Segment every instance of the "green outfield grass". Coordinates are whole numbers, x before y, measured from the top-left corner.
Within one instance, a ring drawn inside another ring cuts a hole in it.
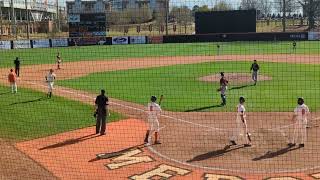
[[[221,44],[220,54],[240,54],[244,55],[255,54],[280,54],[291,53],[292,49],[292,42],[227,42],[223,43],[191,43],[169,44],[153,44],[131,45],[96,46],[85,46],[62,48],[23,49],[7,50],[0,51],[0,67],[12,67],[14,58],[19,56],[22,60],[22,65],[55,63],[57,51],[60,52],[64,62],[91,60],[102,60],[136,57],[146,57],[169,56],[180,56],[203,55],[213,55],[217,54],[217,44]],[[301,54],[320,54],[320,41],[302,41],[297,43],[297,49],[296,53]]]
[[[94,119],[92,116],[92,106],[78,102],[64,99],[65,98],[55,97],[51,99],[47,99],[43,93],[33,91],[24,89],[18,89],[18,94],[12,94],[7,87],[0,86],[0,112],[1,116],[0,121],[0,138],[10,139],[20,141],[42,137],[73,130],[76,129],[95,125]],[[116,113],[112,113],[109,122],[118,120],[124,117]]]
[[[225,107],[212,107],[221,103],[219,92],[215,91],[218,87],[218,83],[210,83],[197,81],[199,77],[219,73],[220,71],[229,72],[249,72],[250,62],[213,62],[211,63],[206,63],[187,65],[179,65],[148,69],[140,69],[99,73],[92,74],[88,76],[72,80],[58,81],[59,85],[71,87],[76,89],[87,90],[93,92],[102,87],[106,87],[107,92],[111,97],[142,104],[148,103],[150,95],[165,95],[165,99],[163,103],[163,108],[167,110],[178,111],[192,111],[198,109],[202,109],[202,111],[234,111],[240,96],[245,96],[247,99],[247,105],[248,111],[255,111],[259,112],[268,111],[292,111],[296,104],[296,97],[303,96],[306,100],[306,102],[313,111],[319,109],[320,105],[316,103],[320,95],[320,65],[314,65],[295,64],[277,63],[261,63],[261,73],[272,77],[272,81],[259,82],[257,86],[253,86],[249,83],[247,87],[237,86],[230,84],[228,94],[228,105]]]

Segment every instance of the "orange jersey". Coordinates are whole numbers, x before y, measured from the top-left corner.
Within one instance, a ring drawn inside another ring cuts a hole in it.
[[[8,80],[11,84],[12,83],[16,82],[16,74],[12,72],[10,72],[8,76]]]

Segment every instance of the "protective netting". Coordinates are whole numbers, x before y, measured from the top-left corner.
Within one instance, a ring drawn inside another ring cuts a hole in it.
[[[320,177],[319,134],[320,116],[319,111],[320,84],[319,1],[247,1],[243,0],[235,2],[219,1],[206,2],[198,1],[165,1],[101,1],[35,2],[38,8],[28,6],[28,2],[18,1],[11,6],[9,1],[0,2],[1,16],[0,58],[0,179],[196,179],[307,179]],[[42,9],[43,4],[47,5],[47,9]]]

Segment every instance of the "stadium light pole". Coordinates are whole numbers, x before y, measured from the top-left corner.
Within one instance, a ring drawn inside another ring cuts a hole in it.
[[[169,0],[165,0],[166,6],[166,23],[165,21],[166,25],[165,29],[166,27],[166,35],[168,35],[168,26],[169,16],[168,18],[169,14]]]
[[[17,38],[16,28],[15,13],[14,9],[13,0],[11,0],[11,12],[12,10],[11,15],[11,22],[12,34]]]
[[[0,4],[0,31],[2,36],[3,34],[3,25],[2,20],[3,22],[2,9],[3,4],[2,6],[3,1],[1,1]]]
[[[57,4],[56,9],[56,20],[58,32],[60,32],[60,25],[59,10],[59,2],[58,1],[60,0],[56,0],[56,6]]]
[[[27,0],[25,0],[25,8],[26,14],[27,28],[26,27],[27,33],[27,39],[30,39],[29,28],[29,14],[27,6]]]

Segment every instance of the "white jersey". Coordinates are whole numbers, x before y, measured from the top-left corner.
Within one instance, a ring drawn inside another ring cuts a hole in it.
[[[243,104],[239,104],[237,107],[237,114],[240,115],[244,115],[245,117],[245,110],[246,112],[244,105]]]
[[[242,104],[238,104],[237,109],[237,120],[241,120],[242,122],[241,115],[243,115],[244,119],[246,117],[245,112],[246,110],[244,105]]]
[[[54,82],[54,81],[56,77],[57,76],[53,73],[49,73],[46,77],[46,80],[49,82]]]
[[[162,111],[160,105],[156,104],[158,103],[152,102],[150,103],[148,103],[148,118],[153,119],[157,119],[158,115],[159,117],[161,112]]]
[[[298,105],[294,110],[294,114],[297,116],[297,120],[301,120],[305,121],[307,120],[307,116],[309,113],[310,112],[308,106],[304,104],[300,105]]]

